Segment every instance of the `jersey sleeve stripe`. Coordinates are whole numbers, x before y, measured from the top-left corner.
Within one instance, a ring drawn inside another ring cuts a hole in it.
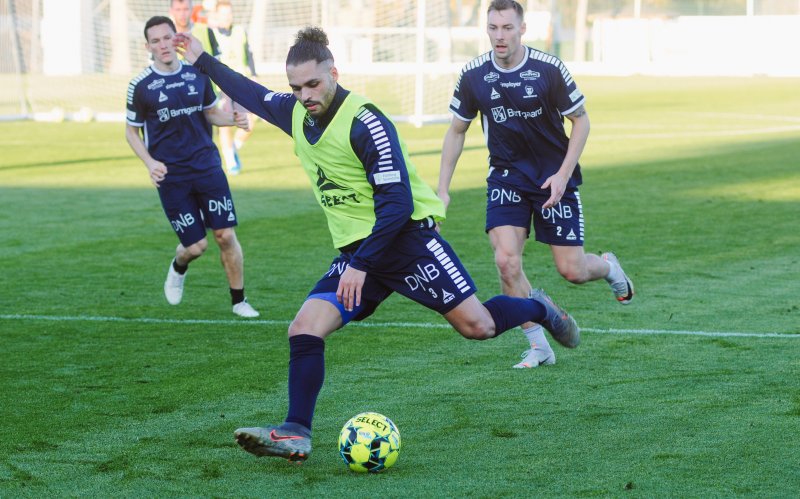
[[[573,78],[568,70],[561,60],[554,56],[534,49],[530,49],[530,58],[554,65],[560,71],[565,82],[569,87],[573,82]]]
[[[377,165],[380,172],[395,170],[393,157],[392,144],[382,122],[373,112],[364,107],[357,117],[360,121],[366,125],[379,155],[379,159]],[[382,176],[378,183],[384,183]]]
[[[467,63],[461,70],[459,74],[456,82],[455,89],[457,92],[460,88],[460,84],[463,76],[466,72],[479,67],[485,63],[490,59],[490,52],[486,52]]]
[[[131,80],[128,86],[127,97],[127,102],[130,106],[133,104],[133,98],[137,85],[145,78],[152,74],[152,70],[149,66],[142,71],[135,77]]]

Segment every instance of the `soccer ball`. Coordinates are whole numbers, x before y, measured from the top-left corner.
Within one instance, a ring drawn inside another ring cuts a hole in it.
[[[401,442],[399,431],[394,423],[388,418],[378,413],[372,412],[365,412],[356,415],[345,424],[340,433],[339,440],[340,455],[351,470],[362,473],[367,472],[376,473],[392,466],[398,458]]]

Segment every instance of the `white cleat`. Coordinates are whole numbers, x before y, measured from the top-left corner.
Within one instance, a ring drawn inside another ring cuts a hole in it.
[[[233,305],[232,309],[233,313],[241,317],[248,318],[254,318],[260,315],[258,311],[256,311],[246,300]]]
[[[545,350],[534,348],[530,348],[521,354],[522,361],[512,367],[516,369],[533,368],[540,366],[553,365],[556,363],[555,353],[551,350]]]
[[[185,278],[185,274],[180,274],[174,270],[173,263],[171,260],[168,272],[164,285],[164,291],[167,301],[172,305],[177,305],[182,301],[183,290]]]
[[[611,265],[615,265],[619,270],[620,278],[609,283],[613,293],[618,302],[624,305],[630,304],[634,296],[634,289],[632,281],[626,275],[614,253],[608,252],[602,254],[602,258]]]

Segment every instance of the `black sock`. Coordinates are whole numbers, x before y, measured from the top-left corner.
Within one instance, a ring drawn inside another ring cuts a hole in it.
[[[188,268],[188,264],[186,265],[180,265],[178,264],[176,259],[173,259],[173,263],[172,264],[173,268],[177,273],[182,275],[186,272]]]
[[[316,336],[303,334],[289,337],[290,354],[288,384],[289,398],[289,406],[287,415],[285,423],[298,423],[310,431],[316,402],[324,380],[324,340]]]
[[[232,300],[232,305],[235,305],[245,300],[244,289],[244,288],[240,289],[236,289],[230,288],[230,292]]]
[[[543,305],[534,300],[523,298],[511,297],[503,295],[498,295],[483,303],[495,322],[495,337],[512,328],[520,325],[526,322],[539,322],[546,317],[546,311]]]

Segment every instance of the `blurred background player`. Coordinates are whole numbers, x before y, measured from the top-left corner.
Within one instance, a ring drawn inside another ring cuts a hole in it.
[[[157,16],[147,21],[144,30],[146,47],[154,63],[130,81],[127,97],[127,111],[126,140],[147,168],[152,182],[157,188],[163,209],[180,241],[168,270],[164,291],[167,301],[174,306],[182,301],[185,276],[190,262],[200,257],[207,248],[206,230],[210,228],[219,247],[221,260],[229,282],[233,313],[243,317],[256,317],[260,314],[246,301],[244,290],[243,254],[234,229],[237,219],[227,179],[222,169],[219,154],[211,136],[211,125],[248,127],[247,118],[236,113],[227,113],[217,108],[217,100],[208,77],[178,59],[174,45],[175,27],[169,17]]]
[[[194,11],[192,0],[170,0],[169,15],[173,22],[178,33],[184,33],[189,32],[201,42],[205,51],[215,57],[219,55],[219,48],[212,28],[205,23],[192,21]]]
[[[202,23],[207,25],[212,28],[215,27],[213,14],[216,7],[216,0],[204,0],[200,3],[193,6],[192,10],[191,19],[193,23]]]
[[[475,285],[450,245],[437,233],[435,221],[444,219],[444,204],[418,175],[393,123],[374,103],[341,87],[326,33],[318,28],[301,29],[286,58],[286,73],[292,93],[277,93],[235,72],[203,52],[197,40],[180,34],[177,38],[186,58],[211,77],[224,91],[293,139],[295,151],[311,183],[314,194],[325,214],[333,242],[339,253],[307,296],[289,327],[289,405],[285,422],[276,426],[239,428],[234,435],[241,448],[258,456],[279,456],[295,462],[307,459],[311,451],[312,418],[325,375],[325,338],[348,323],[369,317],[394,291],[442,315],[464,338],[482,340],[496,337],[506,330],[531,320],[541,322],[564,346],[575,347],[580,340],[576,322],[539,290],[528,299],[498,295],[482,303],[477,299]]]
[[[254,60],[249,45],[245,29],[241,26],[233,23],[234,15],[230,0],[219,0],[216,4],[214,19],[216,25],[213,29],[219,50],[219,60],[235,71],[252,77],[256,75]],[[248,117],[250,128],[246,130],[240,128],[226,127],[219,128],[219,140],[221,152],[228,173],[236,175],[241,171],[242,166],[238,152],[252,133],[254,123],[253,116],[245,109],[238,105],[224,93],[220,92],[220,104],[223,110],[231,113],[234,109]]]
[[[449,188],[471,122],[480,112],[489,155],[486,224],[501,282],[503,293],[512,296],[528,296],[532,288],[523,271],[522,253],[533,222],[536,240],[550,246],[558,272],[570,282],[577,284],[605,278],[619,303],[628,304],[634,296],[634,289],[613,253],[605,253],[601,256],[584,253],[584,222],[578,187],[582,182],[578,161],[588,138],[590,123],[584,105],[585,99],[564,64],[556,57],[523,45],[520,41],[526,29],[521,5],[514,0],[493,0],[488,9],[487,30],[492,50],[468,63],[461,71],[449,108],[454,115],[443,142],[438,193],[447,207],[450,201]],[[521,368],[555,364],[555,356],[540,325],[529,323],[522,326],[531,348],[523,353],[523,360],[513,367]],[[564,116],[572,122],[572,130],[568,138],[563,125]]]

